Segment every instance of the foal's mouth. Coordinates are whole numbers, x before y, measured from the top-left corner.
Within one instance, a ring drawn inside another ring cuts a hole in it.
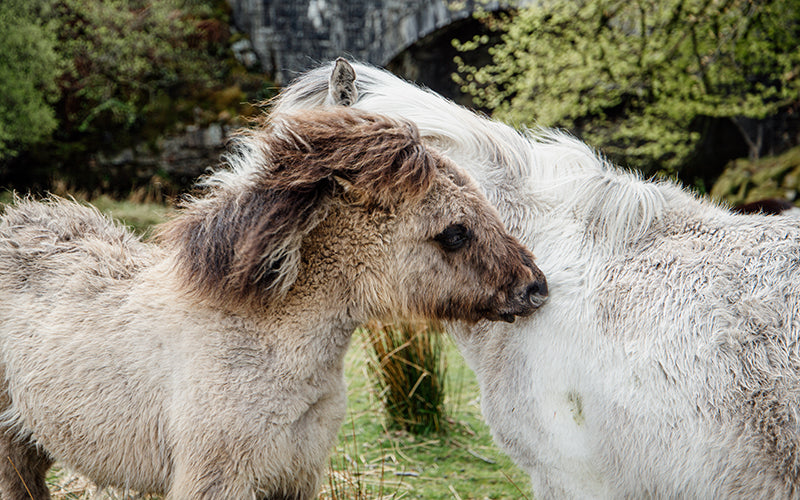
[[[504,314],[500,314],[499,319],[505,322],[510,323],[514,323],[516,318],[517,317],[513,314],[508,313]]]
[[[544,296],[536,299],[535,302],[532,301],[531,305],[523,310],[505,311],[500,312],[494,311],[487,311],[479,312],[480,319],[485,319],[491,321],[502,321],[508,323],[514,323],[517,317],[526,317],[531,315],[546,302],[547,298],[548,297]]]

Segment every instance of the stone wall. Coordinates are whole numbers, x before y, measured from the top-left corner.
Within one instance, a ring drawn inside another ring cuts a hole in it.
[[[191,187],[198,177],[210,169],[219,165],[223,154],[226,150],[230,134],[233,130],[229,124],[221,122],[215,122],[205,126],[189,125],[184,131],[159,138],[154,144],[141,143],[135,147],[126,148],[113,155],[107,155],[100,152],[92,155],[89,161],[93,164],[95,169],[105,173],[104,185],[98,186],[102,192],[125,196],[125,190],[140,189],[153,189],[166,196],[172,196]]]
[[[488,10],[498,10],[507,2],[469,0],[229,0],[233,10],[233,19],[238,28],[249,34],[252,44],[264,70],[273,75],[279,84],[285,84],[297,74],[319,63],[344,56],[383,67],[400,53],[424,37],[453,23],[468,18],[479,7]]]

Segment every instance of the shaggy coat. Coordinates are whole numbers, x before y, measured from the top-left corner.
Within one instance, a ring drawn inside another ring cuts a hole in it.
[[[528,315],[543,301],[546,285],[529,252],[505,232],[496,213],[465,173],[421,144],[416,128],[407,123],[342,108],[333,110],[279,115],[242,137],[229,165],[206,178],[201,195],[187,200],[177,216],[160,229],[155,243],[144,243],[91,208],[55,197],[44,201],[16,200],[0,220],[0,368],[3,374],[0,395],[0,495],[4,500],[49,497],[43,477],[53,460],[59,460],[101,484],[164,494],[171,499],[312,499],[345,411],[343,360],[353,329],[362,321],[392,313],[475,322],[483,318],[513,320],[515,315]]]
[[[606,163],[585,145],[561,133],[546,130],[524,134],[480,116],[378,69],[356,64],[348,94],[356,107],[413,120],[424,139],[472,174],[499,211],[510,232],[537,252],[537,262],[548,276],[550,299],[536,315],[511,325],[482,323],[453,328],[461,349],[480,382],[483,411],[498,444],[530,474],[536,498],[780,498],[800,496],[800,226],[791,217],[741,216],[668,182],[646,181]],[[277,99],[277,110],[308,108],[335,101],[342,89],[329,89],[330,74],[341,75],[342,60],[302,76]]]

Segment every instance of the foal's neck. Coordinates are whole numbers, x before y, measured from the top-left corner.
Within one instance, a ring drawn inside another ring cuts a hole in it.
[[[326,349],[346,349],[349,344],[350,336],[359,323],[358,319],[353,318],[337,292],[321,288],[308,289],[292,288],[286,296],[268,307],[261,323],[264,334],[299,346],[317,344]]]
[[[285,296],[278,298],[268,305],[263,315],[264,330],[269,335],[276,336],[299,349],[301,345],[317,353],[320,358],[343,356],[355,328],[368,319],[364,307],[354,295],[353,288],[358,279],[357,274],[363,270],[354,269],[354,262],[361,262],[360,256],[369,251],[371,233],[366,229],[370,224],[365,221],[353,220],[334,207],[324,221],[304,239],[300,266],[296,280]],[[347,222],[341,225],[343,216]]]

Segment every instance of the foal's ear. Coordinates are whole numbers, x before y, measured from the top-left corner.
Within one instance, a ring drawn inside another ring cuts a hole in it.
[[[342,196],[346,200],[351,203],[354,203],[358,205],[362,205],[367,203],[369,199],[369,194],[352,182],[338,175],[334,175],[332,178],[335,184],[337,190]]]
[[[356,76],[354,68],[345,59],[340,57],[336,61],[330,78],[329,87],[329,95],[333,103],[337,105],[350,106],[356,102],[358,95],[355,85],[355,80]]]
[[[356,189],[353,183],[343,177],[334,174],[333,179],[336,185],[340,188],[342,192],[346,194],[351,193]]]

